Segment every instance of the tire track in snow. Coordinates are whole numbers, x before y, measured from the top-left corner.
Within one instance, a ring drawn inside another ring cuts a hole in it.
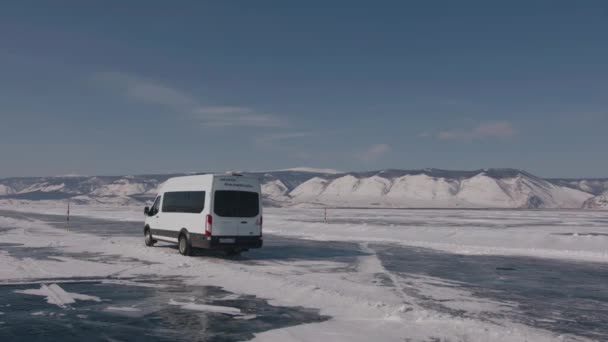
[[[420,288],[408,281],[398,274],[385,268],[376,251],[370,247],[368,243],[360,243],[360,249],[369,255],[361,258],[357,269],[361,272],[378,275],[380,274],[389,279],[393,286],[395,293],[403,302],[403,306],[399,307],[395,313],[403,313],[411,311],[419,311],[429,316],[445,314],[453,317],[473,319],[495,324],[500,324],[491,318],[502,318],[503,316],[498,314],[492,315],[489,313],[484,316],[464,310],[451,308],[441,303],[442,300],[422,293]],[[468,293],[466,294],[471,296],[471,300],[474,300],[473,296]],[[426,283],[427,286],[438,286]]]
[[[400,298],[404,306],[400,307],[397,311],[401,312],[401,313],[413,310],[420,307],[414,303],[414,298],[411,297],[405,289],[402,284],[399,277],[385,268],[382,264],[376,252],[371,248],[370,248],[368,243],[361,243],[359,246],[362,251],[368,255],[359,257],[359,262],[357,266],[358,273],[370,274],[376,276],[381,274],[389,279],[393,286],[395,294]]]

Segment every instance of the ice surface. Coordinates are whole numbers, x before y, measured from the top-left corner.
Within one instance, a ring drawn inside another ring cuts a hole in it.
[[[417,246],[459,255],[479,255],[534,256],[548,259],[608,262],[606,226],[608,218],[603,212],[566,211],[381,210],[329,210],[328,223],[323,222],[323,211],[310,209],[273,209],[265,211],[265,232],[281,236],[328,242],[306,249],[306,240],[282,249],[268,244],[251,259],[234,260],[200,256],[185,259],[172,248],[145,248],[140,236],[101,236],[83,233],[85,228],[74,227],[70,230],[57,229],[30,218],[0,217],[0,227],[11,227],[0,234],[0,243],[22,245],[29,248],[49,247],[62,251],[66,255],[49,259],[19,258],[6,251],[0,254],[0,281],[11,282],[44,278],[96,276],[109,278],[113,282],[129,283],[129,277],[145,275],[186,278],[190,285],[221,286],[230,292],[267,298],[272,304],[316,308],[333,319],[325,322],[296,326],[260,333],[256,339],[267,341],[368,341],[372,339],[380,341],[427,341],[438,340],[463,341],[586,341],[586,337],[561,334],[510,320],[511,311],[518,310],[517,304],[487,297],[479,297],[458,282],[429,275],[406,276],[389,268],[372,245],[376,243],[407,247]],[[113,211],[106,207],[75,207],[78,214],[117,219],[141,219],[140,208],[128,207]],[[187,310],[199,310],[236,315],[242,311],[229,305],[212,305],[176,298],[166,303]],[[41,288],[29,290],[63,304],[80,299],[78,294]],[[74,252],[121,256],[104,261],[72,257]],[[335,244],[349,246],[349,253],[334,253],[328,248]],[[49,213],[63,208],[40,206],[34,209]],[[323,246],[328,250],[315,250],[316,246]]]

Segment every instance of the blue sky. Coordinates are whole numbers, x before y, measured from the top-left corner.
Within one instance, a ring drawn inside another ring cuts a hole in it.
[[[349,170],[438,168],[471,169],[490,167],[515,167],[546,177],[608,177],[608,3],[591,1],[311,1],[303,2],[269,1],[25,1],[0,3],[0,177],[73,174],[93,175],[236,170],[273,170],[301,165]]]

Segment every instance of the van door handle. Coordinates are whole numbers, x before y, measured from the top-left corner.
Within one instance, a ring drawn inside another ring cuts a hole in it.
[[[246,222],[248,221],[242,221],[239,223],[244,224],[248,223]]]

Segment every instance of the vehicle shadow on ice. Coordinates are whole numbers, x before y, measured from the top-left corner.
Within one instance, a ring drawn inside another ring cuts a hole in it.
[[[215,250],[195,249],[192,254],[192,257],[209,257],[230,260],[236,260],[250,264],[255,263],[273,261],[331,261],[352,264],[356,263],[358,257],[369,255],[369,253],[362,251],[357,243],[353,243],[336,241],[319,241],[280,237],[267,234],[264,238],[264,246],[259,249],[252,249],[245,252],[238,256],[227,256],[223,250]],[[153,248],[161,248],[173,251],[178,252],[176,244],[169,244],[159,243]]]

